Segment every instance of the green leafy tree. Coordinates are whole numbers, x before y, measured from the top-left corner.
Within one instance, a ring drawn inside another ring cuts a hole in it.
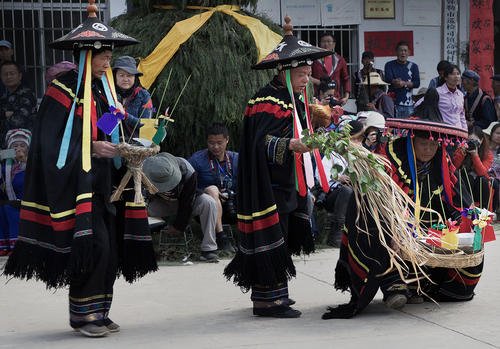
[[[244,7],[248,6],[255,9],[258,0],[200,0],[196,1],[178,0],[127,0],[127,4],[129,12],[139,11],[142,12],[154,12],[154,5],[173,5],[177,7],[182,10],[184,10],[186,6],[202,6],[211,7],[221,5],[238,5]]]
[[[161,109],[162,113],[168,105],[172,108],[186,80],[191,76],[188,84],[172,116],[175,120],[175,124],[169,124],[168,135],[162,145],[162,150],[171,152],[179,156],[188,156],[197,150],[206,147],[205,131],[208,125],[215,121],[225,122],[230,130],[231,140],[230,148],[238,150],[239,144],[239,130],[246,103],[259,88],[263,86],[271,79],[274,71],[255,71],[250,68],[257,60],[257,50],[252,36],[247,28],[237,23],[234,18],[217,11],[190,39],[183,44],[157,78],[150,91],[155,90],[153,98],[154,105],[157,109],[170,72],[172,73]],[[111,24],[114,28],[139,40],[140,44],[118,49],[115,56],[126,54],[139,59],[148,56],[173,26],[177,22],[198,14],[201,10],[161,10],[151,7],[157,4],[165,4],[182,6],[193,5],[216,6],[229,1],[136,1],[141,7],[135,10],[146,12],[140,15],[134,12],[117,17]],[[258,18],[277,32],[281,32],[280,28],[272,24],[268,19]],[[235,4],[248,5],[255,5],[256,1],[234,1]],[[253,17],[252,13],[244,13]]]

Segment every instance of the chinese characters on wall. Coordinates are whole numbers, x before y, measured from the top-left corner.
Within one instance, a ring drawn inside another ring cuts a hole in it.
[[[470,28],[469,49],[469,69],[473,70],[480,75],[480,86],[483,90],[491,95],[491,82],[490,78],[493,74],[494,54],[494,39],[493,16],[493,0],[470,0],[470,20],[469,24]]]
[[[458,43],[459,9],[459,0],[445,0],[444,11],[443,35],[444,49],[444,59],[457,65],[459,56]]]

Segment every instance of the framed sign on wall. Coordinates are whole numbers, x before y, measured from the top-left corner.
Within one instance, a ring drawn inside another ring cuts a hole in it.
[[[364,19],[395,19],[395,4],[394,0],[364,0]]]

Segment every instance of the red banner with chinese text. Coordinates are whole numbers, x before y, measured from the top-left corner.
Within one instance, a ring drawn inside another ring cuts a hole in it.
[[[371,32],[364,32],[364,41],[365,51],[372,51],[376,57],[390,57],[395,55],[396,44],[401,41],[405,41],[409,43],[410,55],[414,55],[413,48],[413,31],[375,31]]]
[[[491,82],[490,78],[493,74],[494,60],[494,30],[493,7],[493,0],[470,0],[470,23],[469,58],[469,68],[480,75],[480,88],[491,96],[492,95]]]

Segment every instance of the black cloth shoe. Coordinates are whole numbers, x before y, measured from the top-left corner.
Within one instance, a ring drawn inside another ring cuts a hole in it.
[[[216,251],[201,251],[200,258],[201,261],[212,263],[218,263],[218,255],[214,252]]]
[[[219,251],[223,251],[233,253],[237,252],[231,243],[230,240],[226,235],[225,232],[218,232],[220,233],[216,233],[216,240],[217,246]]]
[[[287,305],[276,306],[263,308],[253,308],[253,314],[259,316],[263,317],[284,318],[297,318],[301,316],[301,312],[295,309],[294,309]]]
[[[356,315],[357,311],[355,305],[351,303],[346,303],[348,304],[343,304],[336,307],[328,307],[327,309],[328,311],[322,315],[322,319],[326,320],[327,319],[346,319],[351,318]]]
[[[110,319],[109,318],[105,318],[103,322],[104,322],[104,325],[108,328],[109,332],[114,333],[120,332],[120,326],[114,322]]]

